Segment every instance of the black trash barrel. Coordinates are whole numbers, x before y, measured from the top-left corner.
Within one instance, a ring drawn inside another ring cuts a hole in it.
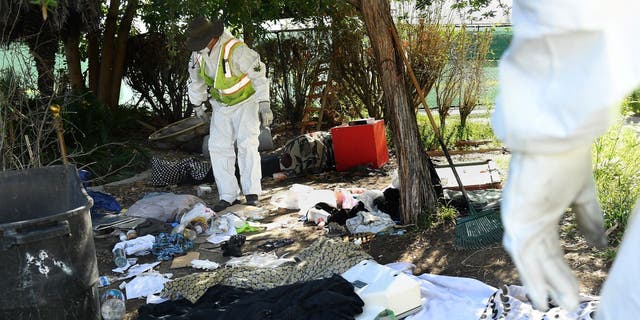
[[[99,300],[97,288],[98,271],[89,210],[93,203],[83,190],[74,166],[53,166],[26,170],[0,172],[0,293],[0,319],[99,319]]]

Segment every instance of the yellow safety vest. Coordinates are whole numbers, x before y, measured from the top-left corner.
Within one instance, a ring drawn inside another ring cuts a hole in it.
[[[212,98],[221,103],[228,106],[232,106],[241,102],[252,96],[255,92],[251,81],[246,73],[239,75],[233,75],[230,65],[230,58],[234,49],[243,43],[237,39],[231,37],[222,47],[222,51],[220,55],[219,63],[215,80],[206,74],[204,59],[201,58],[199,75],[209,87],[209,92]]]

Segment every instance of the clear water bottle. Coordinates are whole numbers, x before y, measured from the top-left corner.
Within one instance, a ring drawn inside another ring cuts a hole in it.
[[[103,320],[121,320],[124,318],[126,311],[124,294],[120,290],[114,289],[110,289],[105,292],[101,297],[101,315]]]
[[[119,268],[121,268],[127,265],[127,258],[124,249],[118,248],[113,251],[114,258],[113,259],[115,265]]]

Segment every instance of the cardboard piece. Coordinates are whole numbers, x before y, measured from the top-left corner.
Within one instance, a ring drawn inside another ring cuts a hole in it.
[[[185,267],[190,266],[191,261],[194,260],[199,259],[200,255],[200,252],[196,251],[193,251],[189,252],[185,255],[178,257],[174,258],[170,267],[170,269],[184,268]]]

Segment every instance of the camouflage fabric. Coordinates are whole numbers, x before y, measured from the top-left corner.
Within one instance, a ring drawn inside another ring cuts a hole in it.
[[[167,298],[176,299],[182,297],[194,303],[211,287],[218,284],[230,286],[260,290],[269,289],[280,286],[317,279],[328,278],[335,274],[340,274],[362,261],[372,258],[357,245],[349,242],[344,242],[340,239],[323,238],[317,240],[311,245],[300,252],[295,258],[296,262],[284,264],[274,268],[239,267],[229,268],[223,268],[210,272],[192,274],[166,283],[160,295]]]
[[[330,169],[335,166],[335,160],[333,150],[332,138],[329,132],[320,131],[301,135],[288,141],[282,149],[282,153],[280,163],[280,167],[282,171],[295,174],[312,173],[319,173]]]

